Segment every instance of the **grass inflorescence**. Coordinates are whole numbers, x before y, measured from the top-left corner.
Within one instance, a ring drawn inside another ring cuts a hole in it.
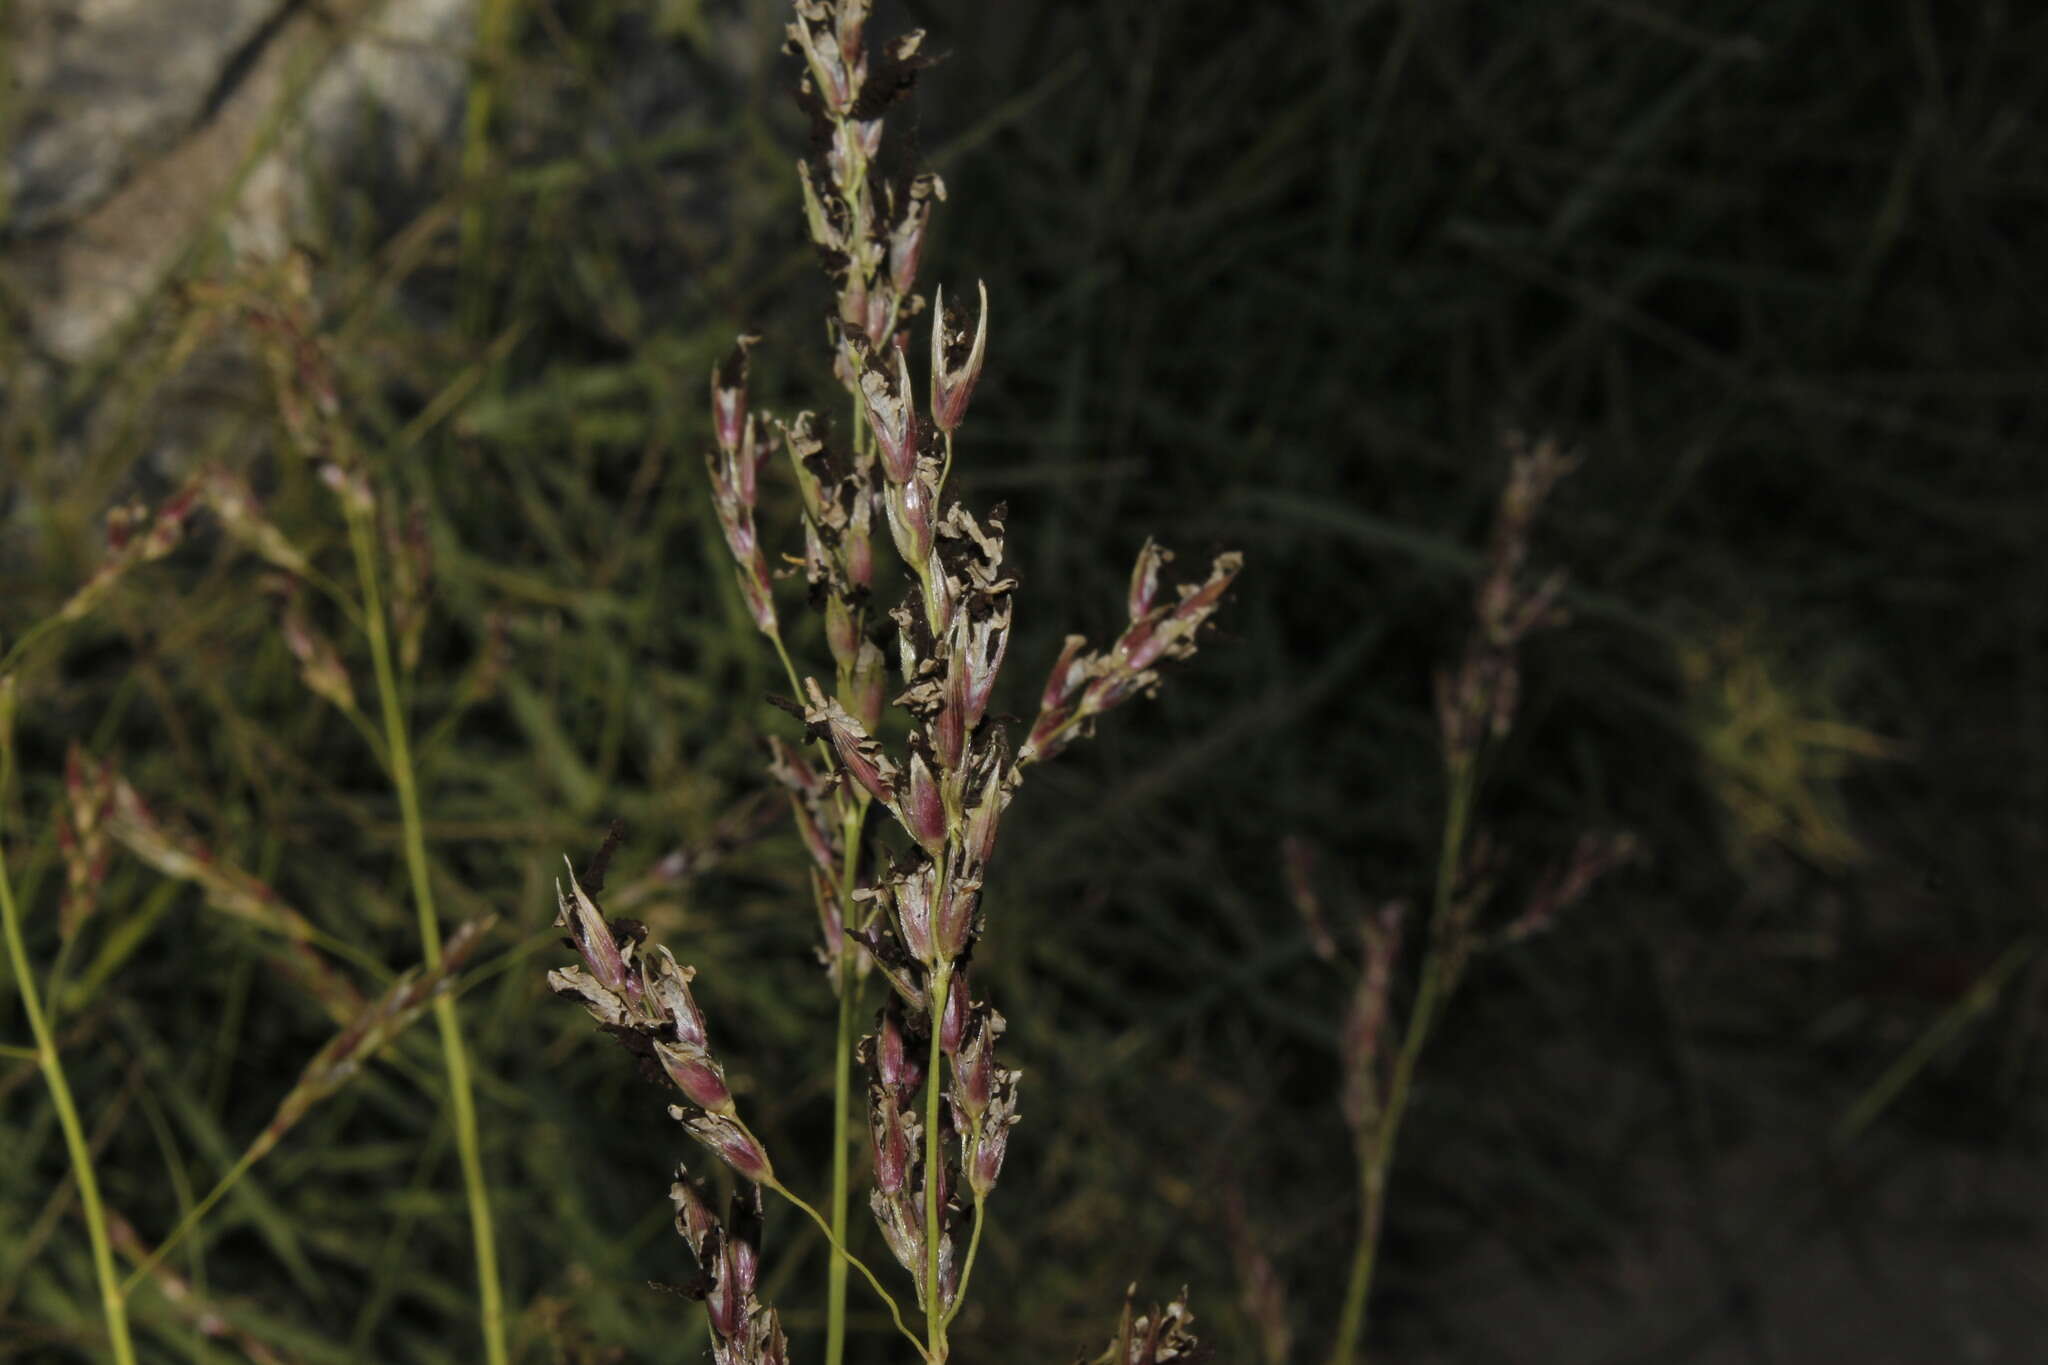
[[[1682,20],[1617,3],[918,5],[917,100],[891,103],[875,163],[832,162],[834,119],[794,108],[788,4],[505,3],[435,57],[462,83],[441,136],[337,166],[306,155],[305,252],[273,257],[211,187],[130,223],[165,270],[91,356],[50,342],[35,310],[64,244],[0,223],[0,659],[9,741],[0,822],[11,933],[0,1008],[0,1344],[31,1359],[450,1361],[688,1358],[766,1314],[677,1300],[746,1245],[794,1356],[881,1361],[931,1352],[933,1248],[946,1350],[1030,1360],[1153,1351],[1198,1307],[1202,1339],[1232,1360],[1827,1357],[1826,1323],[1883,1320],[1934,1358],[2034,1335],[1986,1285],[2026,1181],[2038,1107],[2043,720],[2034,200],[2041,139],[2027,84],[2040,21],[2006,12],[1705,4]],[[656,980],[665,944],[705,1018],[702,1062],[626,989],[639,1075],[547,995],[568,874]],[[980,885],[960,1045],[928,1080],[933,960],[903,945],[965,833],[1005,724],[1020,778]],[[1561,433],[1583,462],[1543,498],[1522,577],[1572,621],[1482,648],[1509,428]],[[301,63],[245,127],[288,146],[322,52],[421,56],[399,6],[299,7],[247,69]],[[1144,625],[1235,548],[1248,556],[1195,664],[1068,751],[1133,655],[1172,642]],[[975,1200],[946,1072],[959,1059],[1016,1110],[995,1189]],[[725,1102],[802,1208],[696,1153],[664,1107],[727,1140]],[[991,699],[947,768],[949,668],[1003,638]],[[970,585],[965,655],[931,621],[952,572]],[[583,852],[612,817],[632,832],[600,878]],[[1607,879],[1617,828],[1647,856]],[[894,1189],[876,1218],[877,1116]],[[9,100],[10,131],[67,115]],[[1516,677],[1505,734],[1482,704]]]

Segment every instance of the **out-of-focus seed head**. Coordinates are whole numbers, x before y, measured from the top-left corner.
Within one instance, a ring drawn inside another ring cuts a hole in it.
[[[355,711],[356,700],[349,674],[338,650],[327,636],[316,629],[306,609],[297,580],[285,580],[280,590],[282,601],[279,631],[299,666],[301,680],[309,690],[346,712]]]
[[[1207,1353],[1192,1331],[1193,1316],[1187,1305],[1188,1292],[1185,1286],[1178,1297],[1162,1309],[1156,1306],[1144,1314],[1134,1314],[1135,1284],[1130,1285],[1117,1330],[1108,1347],[1091,1365],[1165,1365],[1169,1362],[1191,1362],[1206,1358]]]
[[[327,462],[320,466],[319,477],[332,490],[347,512],[356,515],[367,515],[374,511],[375,497],[366,474],[360,468],[346,468],[339,463]]]
[[[808,81],[815,84],[815,93],[831,114],[843,116],[852,109],[864,74],[856,67],[850,67],[842,54],[839,33],[835,32],[833,5],[816,0],[797,0],[797,17],[786,29],[791,41],[791,49],[806,60],[809,69]]]
[[[256,496],[242,476],[218,465],[211,465],[200,472],[203,494],[225,531],[267,561],[296,578],[305,578],[311,565],[303,555],[264,514]]]
[[[1498,942],[1513,942],[1550,929],[1559,914],[1581,900],[1600,879],[1637,858],[1641,846],[1636,835],[1624,830],[1583,833],[1563,867],[1552,867],[1538,880],[1522,911],[1500,933]]]
[[[734,563],[737,579],[751,618],[762,632],[773,636],[777,630],[772,580],[758,541],[754,520],[758,467],[768,452],[759,417],[749,414],[742,421],[737,446],[733,449],[707,452],[706,461],[712,487],[714,508]]]
[[[1339,959],[1340,949],[1329,928],[1321,897],[1316,890],[1314,879],[1317,851],[1305,838],[1291,834],[1282,839],[1281,860],[1289,896],[1308,933],[1312,948],[1322,961],[1333,963]]]
[[[1172,557],[1172,553],[1148,538],[1138,556],[1131,580],[1127,603],[1129,620],[1135,622],[1143,618],[1153,607],[1159,583],[1159,571]]]
[[[733,349],[713,371],[711,382],[711,403],[715,434],[720,450],[730,457],[738,455],[747,416],[748,351],[760,340],[758,336],[747,334],[739,337]],[[753,501],[750,487],[744,500],[751,506]]]
[[[1393,970],[1399,958],[1406,907],[1399,901],[1387,902],[1362,927],[1365,949],[1364,960],[1340,1034],[1340,1051],[1345,1069],[1339,1104],[1347,1124],[1361,1141],[1367,1140],[1378,1124],[1382,1092],[1382,1073],[1385,1068],[1385,1029]]]

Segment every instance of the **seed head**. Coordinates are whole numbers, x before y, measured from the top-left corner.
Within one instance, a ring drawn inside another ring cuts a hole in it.
[[[714,369],[711,380],[711,400],[715,434],[720,451],[730,459],[738,454],[747,417],[748,352],[760,337],[748,334],[740,336],[726,359]],[[753,506],[754,494],[750,469],[748,483],[742,493],[746,505]]]
[[[876,799],[886,804],[892,803],[898,772],[865,727],[836,700],[825,698],[815,679],[806,679],[810,703],[804,717],[809,730],[828,739],[844,771]]]
[[[628,963],[629,943],[623,950],[602,913],[577,882],[572,863],[568,866],[569,890],[566,894],[557,880],[558,914],[555,924],[568,930],[573,944],[599,984],[609,990],[635,996],[640,993],[640,980]]]
[[[965,1175],[969,1188],[979,1197],[985,1198],[995,1187],[1006,1155],[1009,1131],[1021,1118],[1016,1112],[1016,1087],[1022,1073],[1014,1070],[994,1073],[990,1097],[978,1131],[969,1135],[971,1149],[965,1162]]]
[[[944,201],[946,195],[944,183],[936,174],[920,174],[911,181],[905,204],[890,233],[889,267],[891,282],[898,295],[907,297],[914,288],[934,200]]]
[[[739,1175],[758,1184],[773,1180],[773,1170],[765,1150],[746,1127],[735,1118],[722,1114],[689,1110],[679,1106],[670,1106],[669,1114]]]
[[[947,822],[944,799],[933,771],[923,752],[913,749],[908,769],[908,780],[896,809],[900,822],[927,854],[935,858],[941,855],[946,844]]]
[[[708,1111],[730,1116],[734,1113],[732,1098],[721,1066],[702,1048],[688,1043],[670,1044],[656,1038],[651,1046],[668,1076],[692,1103]]]
[[[907,361],[900,349],[886,347],[886,358],[878,357],[863,344],[855,347],[860,362],[859,385],[868,422],[875,437],[885,475],[892,486],[908,483],[914,474],[917,451],[917,425]]]
[[[973,336],[969,341],[963,321],[945,309],[942,285],[936,293],[931,352],[932,392],[931,409],[933,422],[941,432],[950,433],[957,429],[964,417],[985,358],[988,316],[988,298],[985,283],[979,283],[980,313]]]

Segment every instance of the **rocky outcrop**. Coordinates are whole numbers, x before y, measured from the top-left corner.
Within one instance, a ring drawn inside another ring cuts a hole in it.
[[[4,164],[5,218],[0,223],[0,274],[33,346],[58,363],[83,361],[123,330],[192,250],[223,243],[235,257],[265,260],[283,251],[307,210],[307,190],[325,172],[370,156],[403,174],[457,127],[477,0],[15,0],[6,44],[17,110]]]

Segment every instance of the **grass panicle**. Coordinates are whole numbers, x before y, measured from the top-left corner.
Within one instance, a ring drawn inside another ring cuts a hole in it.
[[[912,1339],[925,1362],[944,1363],[1019,1112],[1020,1072],[998,1061],[1004,1015],[973,994],[969,971],[988,916],[983,896],[1003,817],[1031,764],[1050,758],[1125,701],[1158,688],[1160,664],[1187,658],[1242,565],[1238,554],[1218,555],[1205,581],[1163,594],[1161,571],[1172,555],[1148,540],[1130,581],[1127,627],[1108,650],[1083,654],[1080,636],[1064,646],[1021,747],[990,708],[1010,644],[1017,579],[1005,569],[1006,511],[999,505],[978,515],[946,496],[957,442],[989,352],[990,297],[980,285],[974,322],[915,291],[933,206],[946,192],[935,174],[891,170],[885,119],[924,62],[922,32],[871,44],[866,0],[800,0],[787,35],[805,64],[798,90],[818,151],[798,165],[806,223],[836,291],[827,331],[853,434],[847,445],[811,410],[782,421],[755,410],[748,381],[753,335],[742,336],[711,378],[713,503],[747,614],[777,655],[794,696],[784,701],[816,755],[773,739],[770,772],[785,789],[809,857],[828,984],[838,995],[833,1142],[826,1362],[837,1365],[844,1348],[848,1184],[849,1060],[865,1062],[873,1182],[867,1199],[888,1250],[909,1279],[924,1326]],[[681,969],[664,946],[646,955],[640,926],[608,921],[572,875],[559,914],[586,965],[549,974],[556,992],[579,999],[604,1028],[661,1069],[687,1102],[671,1111],[737,1176],[783,1193],[764,1147],[738,1116]],[[704,1287],[716,1359],[742,1365],[781,1359],[783,1337],[773,1310],[754,1304],[752,1280],[732,1270],[732,1247],[753,1245],[714,1219],[685,1176],[678,1179],[678,1222],[711,1281]],[[829,682],[796,665],[758,524],[764,468],[779,443],[802,507],[802,567],[833,663]],[[1122,1328],[1129,1361],[1175,1358],[1191,1345],[1184,1302]],[[894,633],[896,708],[908,719],[905,738],[885,742],[885,651],[872,636]],[[909,591],[883,611],[876,528],[884,525]],[[869,977],[886,983],[875,1032],[848,1047]],[[923,404],[911,368],[911,335],[922,317],[931,334]]]

